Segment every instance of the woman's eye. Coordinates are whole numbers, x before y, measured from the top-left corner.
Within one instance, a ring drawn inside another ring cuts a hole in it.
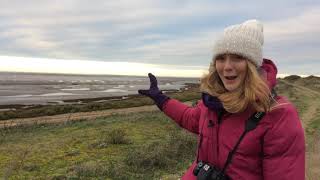
[[[232,61],[239,62],[245,60],[245,58],[241,56],[237,55],[235,55],[232,59],[234,60]]]
[[[242,56],[238,55],[234,55],[234,59],[244,59]]]
[[[222,56],[217,56],[215,60],[218,61],[223,61],[225,58]]]

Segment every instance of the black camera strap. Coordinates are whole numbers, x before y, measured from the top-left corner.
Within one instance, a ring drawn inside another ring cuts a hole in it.
[[[224,166],[222,170],[222,172],[223,174],[230,163],[231,163],[232,159],[232,158],[238,147],[240,143],[246,134],[250,131],[256,128],[256,127],[262,118],[264,117],[265,113],[266,112],[257,112],[251,116],[247,121],[245,125],[245,129],[243,133],[241,135],[235,146],[233,148],[229,153],[226,161]]]
[[[257,112],[251,116],[247,121],[245,125],[245,129],[241,136],[240,137],[238,141],[231,151],[229,153],[226,161],[224,166],[222,170],[222,172],[223,174],[230,163],[231,163],[232,159],[232,158],[238,147],[240,143],[246,134],[247,133],[252,130],[256,128],[256,127],[260,121],[264,116],[267,113],[263,112]],[[273,89],[271,89],[271,93],[270,100],[274,99],[277,95],[276,91]]]
[[[246,121],[245,128],[244,132],[241,135],[237,142],[233,148],[229,153],[227,159],[221,172],[223,175],[230,162],[231,164],[232,158],[238,147],[240,143],[244,137],[249,131],[254,130],[260,121],[265,115],[267,113],[263,112],[256,112]],[[202,123],[202,128],[200,132],[200,141],[198,145],[197,158],[197,163],[199,160],[199,150],[202,142],[201,142],[203,137],[202,135],[202,131],[204,126]],[[277,95],[276,91],[273,89],[271,89],[271,94],[270,99],[272,102]],[[222,114],[223,113],[218,113],[219,115],[219,124],[221,120],[220,118]]]

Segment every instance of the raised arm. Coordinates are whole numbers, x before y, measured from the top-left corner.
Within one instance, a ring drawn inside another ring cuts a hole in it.
[[[147,90],[139,90],[138,93],[147,96],[154,100],[155,103],[158,107],[161,110],[168,116],[176,122],[182,127],[194,133],[198,133],[198,127],[201,111],[201,103],[200,103],[195,107],[190,107],[177,100],[169,98],[169,97],[165,95],[159,90],[156,77],[152,74],[150,73],[148,74],[150,81],[150,88]]]

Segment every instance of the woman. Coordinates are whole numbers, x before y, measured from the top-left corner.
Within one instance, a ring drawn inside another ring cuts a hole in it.
[[[228,27],[214,45],[214,51],[213,60],[210,65],[209,73],[201,79],[202,100],[194,107],[190,107],[161,93],[157,86],[157,81],[154,75],[149,74],[151,84],[149,90],[139,90],[139,93],[151,97],[162,111],[182,127],[194,133],[199,134],[197,156],[194,162],[181,179],[220,179],[211,174],[215,171],[226,179],[242,180],[300,180],[305,178],[305,151],[304,132],[295,107],[286,98],[272,94],[276,81],[277,68],[272,61],[262,58],[263,33],[262,24],[256,20],[250,20],[241,24]],[[244,132],[250,118],[259,113],[255,112],[264,112],[250,131]]]

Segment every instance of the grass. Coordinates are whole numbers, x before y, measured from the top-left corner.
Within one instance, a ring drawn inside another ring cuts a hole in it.
[[[289,86],[285,84],[281,81],[280,80],[276,88],[276,91],[279,95],[287,97],[296,107],[298,111],[299,114],[301,115],[305,112],[308,107],[308,102],[313,100],[312,97],[309,97],[308,94],[305,94],[300,91],[295,87]]]
[[[317,110],[317,112],[313,119],[310,122],[310,123],[307,128],[306,131],[309,134],[307,135],[311,135],[315,133],[319,133],[320,135],[320,107],[318,107]]]
[[[100,118],[95,121],[71,122],[67,124],[59,125],[45,125],[6,129],[1,129],[2,137],[0,147],[0,177],[11,179],[30,179],[34,177],[41,179],[88,179],[92,178],[101,179],[148,179],[159,178],[166,175],[182,173],[192,161],[194,157],[196,142],[195,137],[185,132],[179,128],[160,112],[151,112],[147,113],[140,113],[125,115],[117,115],[104,118]]]
[[[155,179],[178,179],[195,158],[196,138],[178,127],[161,112],[145,113],[136,113],[125,115],[116,115],[98,118],[94,121],[82,121],[53,125],[39,125],[11,128],[0,129],[0,179],[31,179],[35,177],[42,179]],[[122,101],[113,101],[96,104],[90,103],[83,107],[79,106],[70,106],[52,107],[41,109],[26,110],[24,115],[33,116],[49,111],[53,114],[66,111],[70,112],[98,110],[108,108],[116,108],[138,106],[154,103],[146,97],[133,97]],[[311,96],[307,93],[292,86],[288,86],[280,81],[276,89],[279,95],[287,96],[290,101],[294,103],[298,110],[300,116],[309,112],[310,104],[320,105],[312,102],[319,101],[319,97]],[[313,146],[318,140],[314,134],[320,134],[320,107],[317,107],[315,115],[311,117],[310,123],[306,127],[306,137],[308,153],[312,153]],[[193,101],[199,99],[200,95],[196,90],[170,94],[171,97],[184,101]],[[318,177],[310,171],[319,167],[308,167],[307,174],[311,177]],[[22,115],[16,112],[15,116]],[[308,164],[313,164],[311,159]]]
[[[320,131],[320,108],[319,103],[313,103],[316,102],[320,102],[320,97],[315,97],[315,95],[308,94],[308,92],[303,91],[299,90],[295,87],[291,86],[290,87],[280,82],[276,89],[279,94],[283,96],[286,96],[296,107],[301,118],[303,116],[310,107],[312,105],[316,105],[316,112],[311,119],[309,124],[307,124],[306,131],[308,136],[316,131]]]

